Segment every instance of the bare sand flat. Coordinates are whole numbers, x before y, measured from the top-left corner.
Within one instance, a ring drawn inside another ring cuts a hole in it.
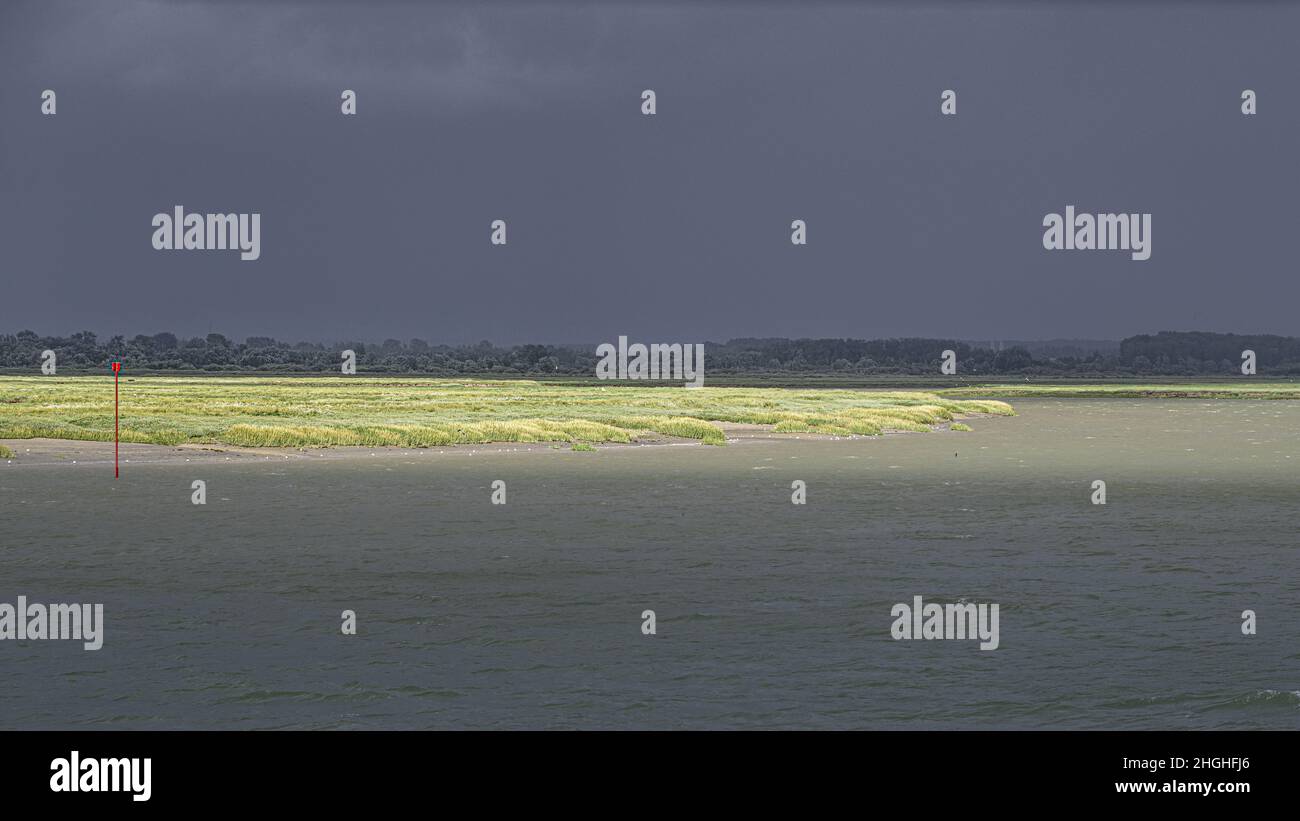
[[[325,448],[252,448],[213,444],[189,444],[177,446],[125,443],[120,445],[120,464],[244,462],[298,460],[340,460],[400,456],[537,452],[572,452],[569,444],[523,443],[482,444],[421,448],[336,446]],[[94,465],[113,464],[114,444],[109,442],[39,439],[1,440],[14,454],[14,459],[0,460],[0,464],[44,465],[83,464]],[[643,447],[658,444],[700,445],[692,440],[664,440],[628,445],[613,444],[601,445],[601,449]]]
[[[352,446],[312,448],[254,448],[215,444],[161,445],[124,443],[119,446],[121,464],[244,462],[296,460],[337,460],[394,457],[465,455],[511,453],[573,453],[571,443],[505,443],[471,444],[423,448]],[[1,440],[14,454],[13,459],[0,459],[0,468],[16,465],[110,465],[114,459],[114,444],[110,442],[34,438]],[[804,440],[821,441],[878,437],[840,437],[818,434],[774,433],[770,426],[721,422],[729,444],[774,440]],[[607,443],[596,445],[597,451],[666,447],[705,447],[699,440],[661,436],[650,436],[629,444]],[[947,431],[947,424],[936,427],[936,431]],[[887,432],[886,436],[907,435]]]

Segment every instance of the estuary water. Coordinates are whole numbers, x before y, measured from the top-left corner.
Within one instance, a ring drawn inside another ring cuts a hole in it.
[[[973,430],[846,440],[756,439],[715,447],[690,445],[514,452],[455,450],[362,453],[344,458],[131,462],[114,483],[110,463],[28,462],[0,463],[0,602],[95,602],[104,604],[104,646],[94,652],[73,641],[0,640],[0,728],[893,728],[1300,728],[1300,561],[1296,527],[1300,488],[1300,401],[1017,400],[1018,417],[972,419]],[[982,651],[977,640],[894,640],[890,608],[920,595],[929,603],[982,602],[1000,605],[1000,647]],[[195,478],[207,483],[207,505],[190,503]],[[356,611],[356,636],[340,632],[343,610]],[[1242,611],[1256,611],[1256,635],[1242,635]],[[790,503],[794,480],[807,483],[807,504]],[[506,482],[506,505],[491,504],[493,480]],[[1106,482],[1106,505],[1092,504],[1094,480]],[[646,609],[655,611],[655,635],[641,632]]]

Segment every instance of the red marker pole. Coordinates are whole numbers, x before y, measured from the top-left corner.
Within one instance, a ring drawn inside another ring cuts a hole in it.
[[[115,390],[115,479],[119,477],[118,452],[119,430],[119,401],[118,378],[122,363],[114,361],[111,365],[114,374]]]

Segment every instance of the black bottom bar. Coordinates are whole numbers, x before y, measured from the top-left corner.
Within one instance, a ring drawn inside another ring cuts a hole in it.
[[[897,799],[926,812],[944,806],[974,808],[1185,805],[1193,800],[1208,809],[1234,809],[1253,799],[1286,800],[1294,791],[1294,733],[1152,732],[604,733],[244,732],[5,733],[0,742],[0,771],[8,799],[74,809],[248,808],[289,803],[298,808],[388,807],[408,802],[434,810],[469,805],[485,809],[518,802],[539,811],[598,802],[612,808],[605,795],[635,796],[635,804],[676,806],[691,793],[738,805],[849,799],[862,809],[876,808],[875,798]],[[77,791],[69,790],[74,753],[79,777]],[[114,787],[117,791],[86,792],[81,787]]]

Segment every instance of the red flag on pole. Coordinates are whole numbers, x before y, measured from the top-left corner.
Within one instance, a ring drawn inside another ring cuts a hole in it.
[[[111,365],[114,374],[115,392],[115,479],[119,477],[118,452],[119,430],[119,402],[118,377],[121,367],[121,362],[113,361]]]

